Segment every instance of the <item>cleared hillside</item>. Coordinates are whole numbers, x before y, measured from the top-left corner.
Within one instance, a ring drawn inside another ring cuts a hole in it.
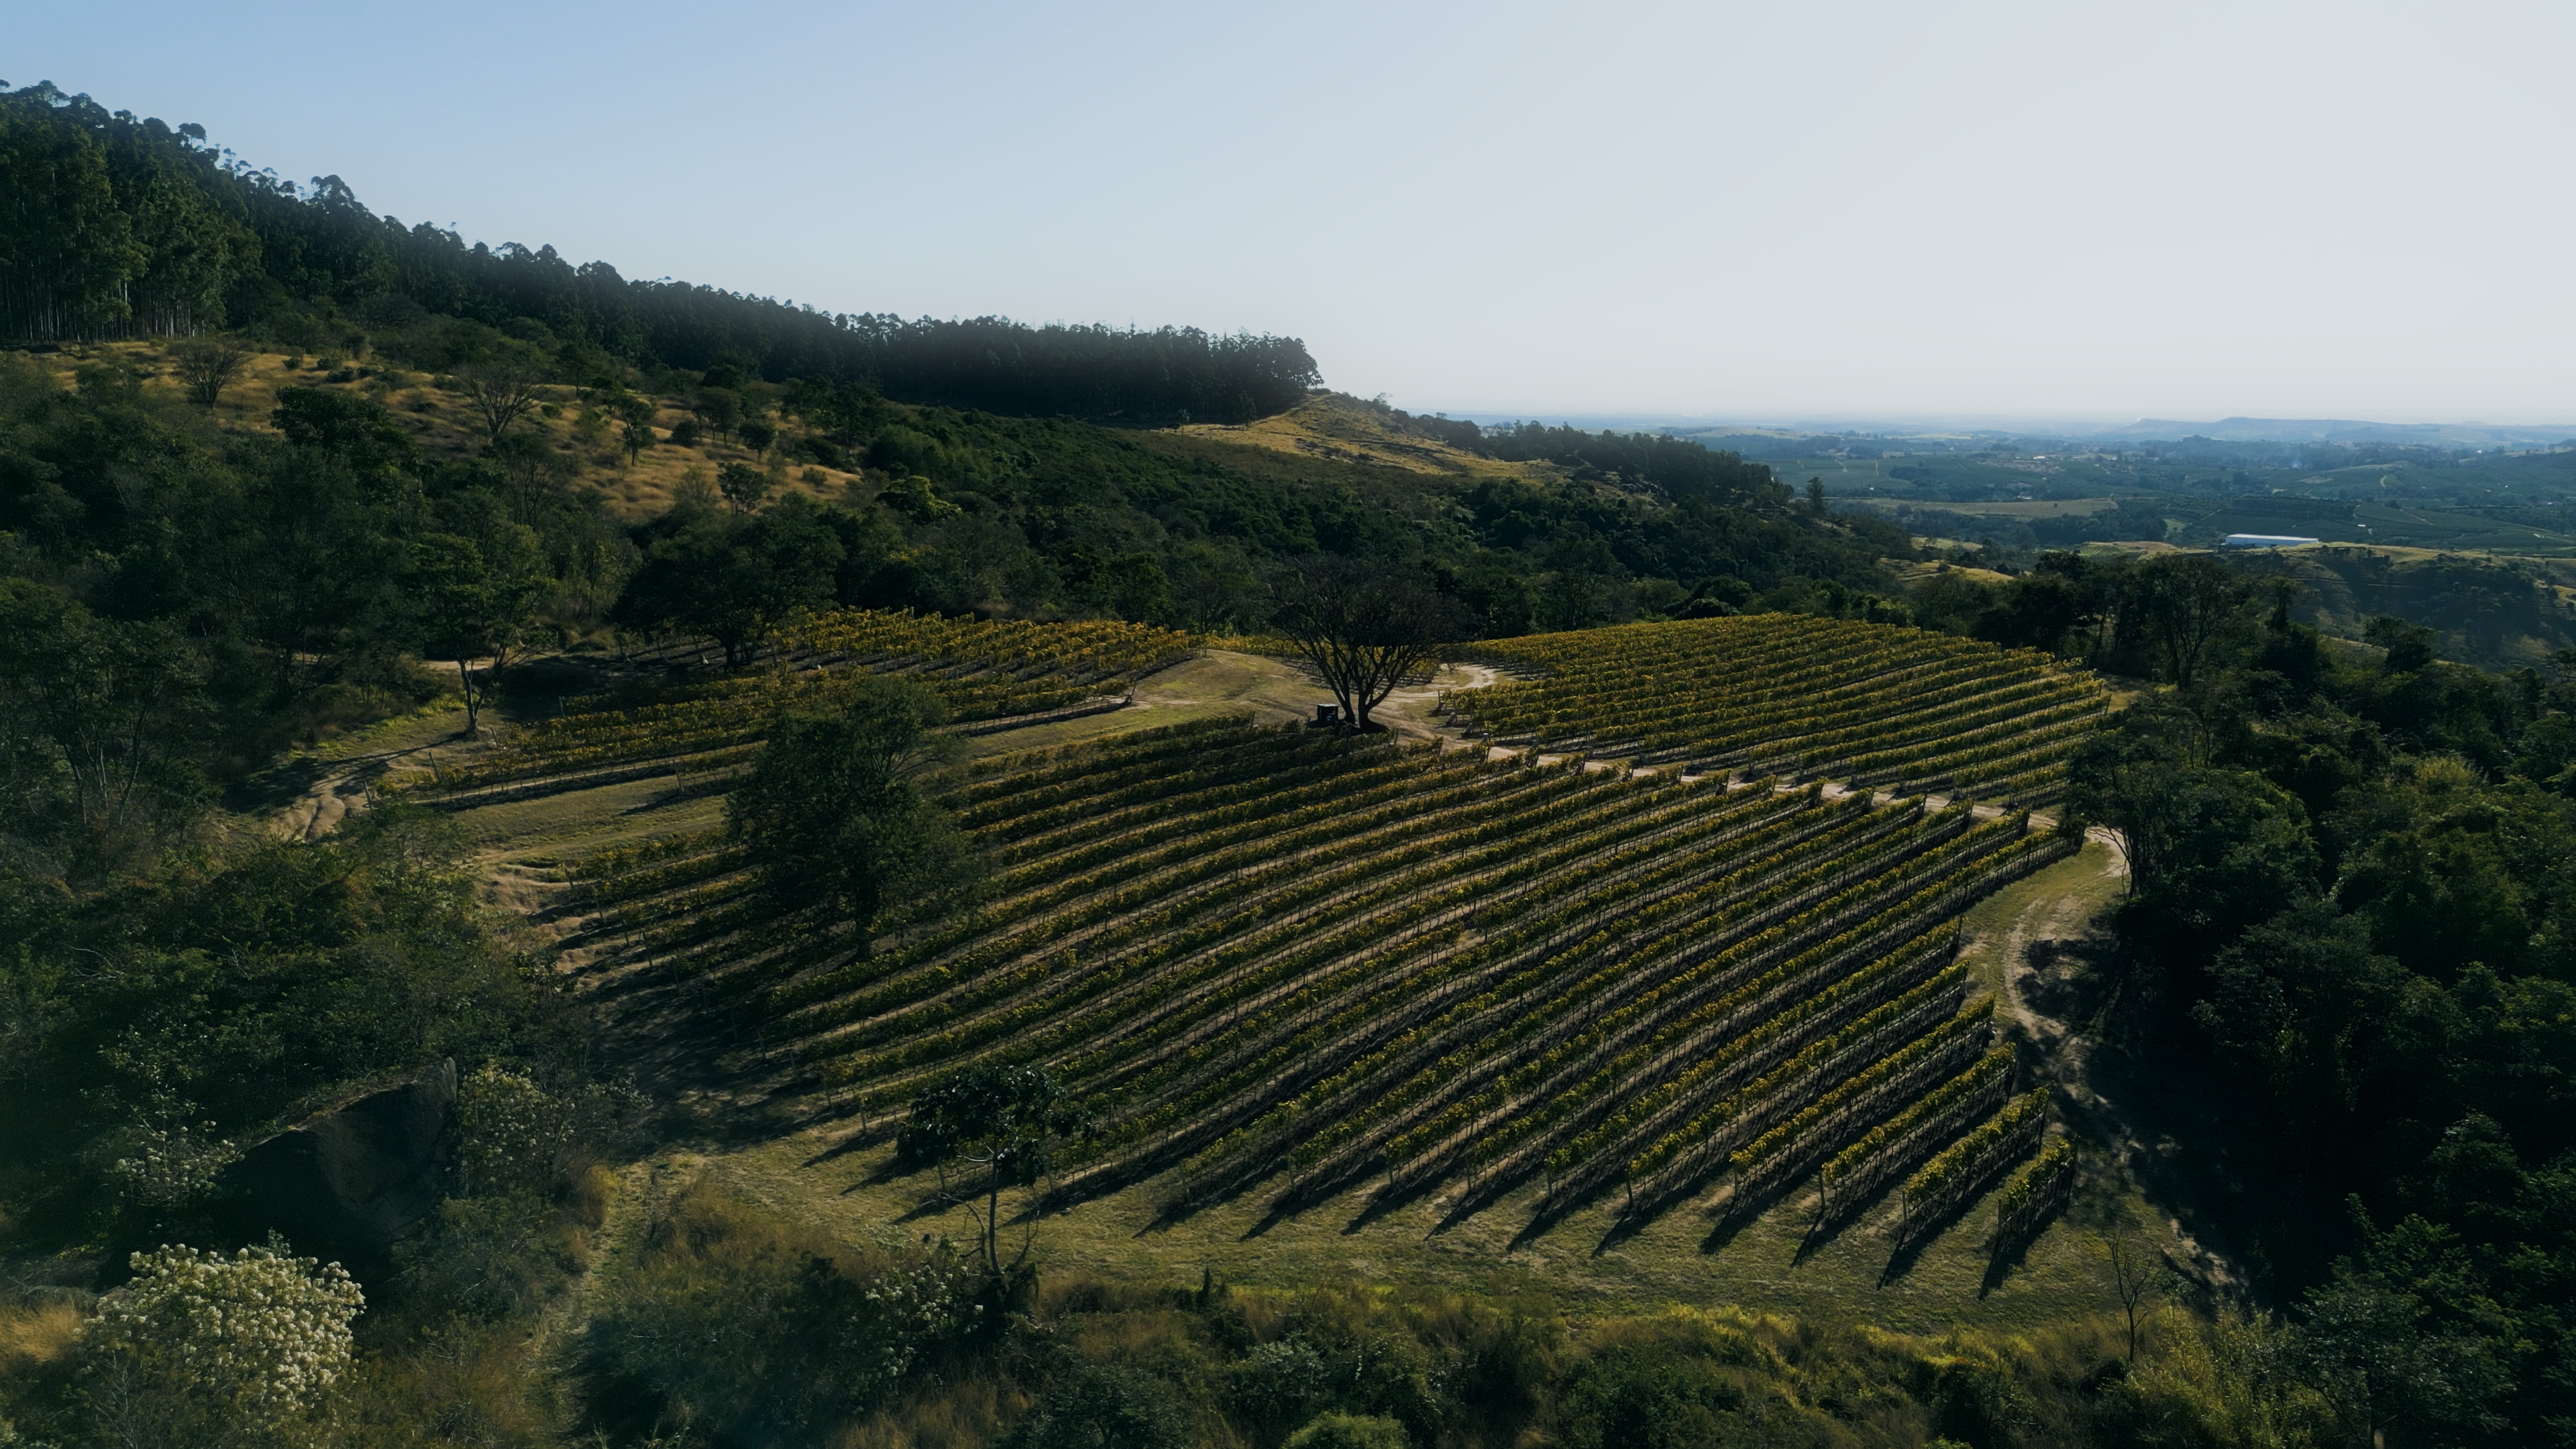
[[[1491,478],[1538,484],[1558,480],[1565,470],[1547,463],[1510,462],[1467,451],[1385,408],[1335,393],[1319,393],[1283,413],[1242,424],[1190,424],[1174,430],[1180,436],[1334,462],[1391,468],[1469,482]]]
[[[2071,855],[2079,844],[2012,815],[1896,795],[1791,787],[1770,774],[1539,765],[1537,753],[1260,726],[1219,713],[1088,743],[987,755],[939,788],[994,872],[975,911],[892,919],[866,949],[833,921],[767,914],[737,846],[707,828],[592,854],[564,868],[563,916],[591,973],[677,972],[751,1004],[771,1070],[863,1140],[881,1140],[912,1093],[980,1061],[1045,1061],[1082,1100],[1098,1127],[1064,1162],[1053,1199],[1070,1205],[1142,1185],[1174,1220],[1246,1197],[1285,1218],[1374,1181],[1377,1212],[1420,1200],[1460,1222],[1512,1198],[1519,1232],[1537,1232],[1613,1191],[1627,1232],[1689,1202],[1750,1219],[1800,1183],[1832,1189],[1817,1211],[1828,1227],[1884,1201],[1904,1205],[1899,1236],[1932,1224],[2037,1146],[2049,1117],[1992,1038],[1991,1001],[1956,958],[1958,917],[1996,889]],[[1842,730],[1906,735],[1923,691],[1891,652],[1931,635],[1780,617],[1601,633],[1602,655],[1687,636],[1707,655],[1777,672],[1784,653],[1883,687],[1851,694]],[[548,741],[593,729],[575,713],[446,784],[448,808],[477,806],[503,777],[512,791],[593,789],[604,776],[532,777]],[[2028,710],[2015,661],[1981,645],[1943,697],[1951,730],[1978,710]],[[965,633],[1075,636],[1091,626],[980,626]],[[715,755],[675,753],[662,769],[719,770]]]

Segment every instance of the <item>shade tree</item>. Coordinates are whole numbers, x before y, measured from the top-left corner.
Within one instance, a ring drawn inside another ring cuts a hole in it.
[[[1381,561],[1325,555],[1306,560],[1286,579],[1274,625],[1333,693],[1353,729],[1371,729],[1370,714],[1404,679],[1435,667],[1440,644],[1465,638],[1472,623],[1463,605],[1440,592],[1417,569]]]
[[[406,583],[422,655],[454,662],[467,715],[467,736],[479,734],[479,714],[488,702],[491,684],[477,681],[474,662],[489,659],[491,675],[499,674],[523,639],[547,585],[533,532],[519,525],[506,525],[488,545],[454,533],[430,533],[414,543]]]

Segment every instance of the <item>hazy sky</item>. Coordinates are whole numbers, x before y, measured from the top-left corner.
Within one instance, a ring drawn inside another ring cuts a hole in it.
[[[2105,4],[1290,5],[20,4],[0,31],[0,78],[52,81],[117,108],[207,125],[216,141],[291,178],[338,173],[376,210],[616,265],[846,310],[1238,328],[1303,336],[1334,386],[1422,410],[1740,417],[1921,414],[2576,420],[2576,86],[2567,81],[2576,6],[2557,4]]]

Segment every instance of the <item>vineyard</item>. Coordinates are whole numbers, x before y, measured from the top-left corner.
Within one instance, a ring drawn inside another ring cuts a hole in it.
[[[2046,803],[2061,790],[2065,764],[2110,708],[2105,689],[2086,672],[2047,655],[1910,629],[1796,615],[1765,615],[1629,626],[1493,642],[1477,647],[1477,658],[1535,676],[1447,697],[1443,709],[1474,736],[1498,743],[1705,771],[1826,777],[1853,784],[2031,804]]]
[[[1958,916],[1988,891],[2070,854],[2080,843],[2010,814],[1775,781],[1604,770],[1219,718],[977,761],[936,786],[993,868],[982,902],[971,914],[887,919],[864,949],[843,924],[765,917],[734,848],[715,832],[592,857],[570,872],[586,945],[750,994],[768,1034],[853,1127],[882,1138],[915,1092],[976,1062],[1045,1061],[1078,1094],[1097,1129],[1063,1156],[1051,1200],[1069,1204],[1146,1182],[1170,1216],[1248,1195],[1285,1214],[1359,1187],[1382,1203],[1434,1195],[1455,1221],[1519,1192],[1536,1228],[1609,1193],[1637,1223],[1697,1198],[1719,1213],[1753,1211],[1821,1172],[1826,1217],[1900,1182],[1925,1221],[1954,1206],[1913,1183],[2016,1110],[2010,1065],[1956,955]],[[1940,1180],[1979,1184],[2036,1145],[2018,1116],[1996,1146]]]
[[[901,674],[918,680],[942,698],[952,720],[966,724],[1073,708],[1114,699],[1138,678],[1192,653],[1189,637],[1173,630],[1114,622],[1067,623],[991,622],[889,612],[838,610],[803,619],[776,639],[762,669],[713,679],[691,679],[641,691],[640,700],[595,696],[566,699],[559,717],[522,728],[501,749],[471,765],[412,782],[411,790],[428,798],[483,803],[504,786],[513,796],[587,787],[653,774],[717,772],[747,761],[780,713],[831,708],[863,674]],[[646,653],[646,663],[665,664],[698,653],[696,645],[680,645]]]

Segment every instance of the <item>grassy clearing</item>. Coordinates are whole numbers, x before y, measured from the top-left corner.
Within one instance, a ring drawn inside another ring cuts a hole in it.
[[[1357,1222],[1373,1183],[1262,1230],[1259,1203],[1246,1198],[1171,1224],[1158,1223],[1154,1202],[1165,1184],[1149,1181],[1035,1224],[1038,1255],[1056,1270],[1176,1286],[1196,1282],[1203,1267],[1230,1282],[1281,1289],[1351,1278],[1411,1287],[1539,1296],[1577,1310],[1634,1312],[1666,1306],[1740,1304],[1832,1323],[1874,1323],[1905,1331],[1935,1332],[1957,1326],[2023,1331],[2108,1307],[2089,1236],[2064,1221],[2054,1226],[1990,1289],[1982,1239],[1995,1214],[1990,1191],[1892,1278],[1890,1246],[1879,1225],[1893,1208],[1885,1203],[1811,1251],[1805,1241],[1810,1214],[1796,1199],[1776,1206],[1723,1243],[1711,1243],[1709,1218],[1697,1209],[1670,1212],[1634,1236],[1607,1241],[1617,1201],[1596,1202],[1528,1245],[1512,1242],[1539,1193],[1527,1188],[1448,1232],[1433,1231],[1444,1212],[1440,1200],[1421,1200],[1375,1221]],[[830,1138],[804,1132],[748,1147],[669,1159],[671,1169],[697,1168],[786,1215],[860,1242],[888,1229],[971,1240],[974,1226],[963,1209],[923,1210],[927,1181],[876,1182],[890,1148],[829,1158]]]
[[[1370,407],[1338,394],[1319,396],[1285,413],[1242,425],[1190,425],[1173,430],[1182,436],[1233,447],[1248,447],[1318,459],[1388,467],[1471,482],[1488,478],[1540,483],[1562,475],[1553,465],[1509,462],[1469,453],[1429,434],[1415,431]]]

